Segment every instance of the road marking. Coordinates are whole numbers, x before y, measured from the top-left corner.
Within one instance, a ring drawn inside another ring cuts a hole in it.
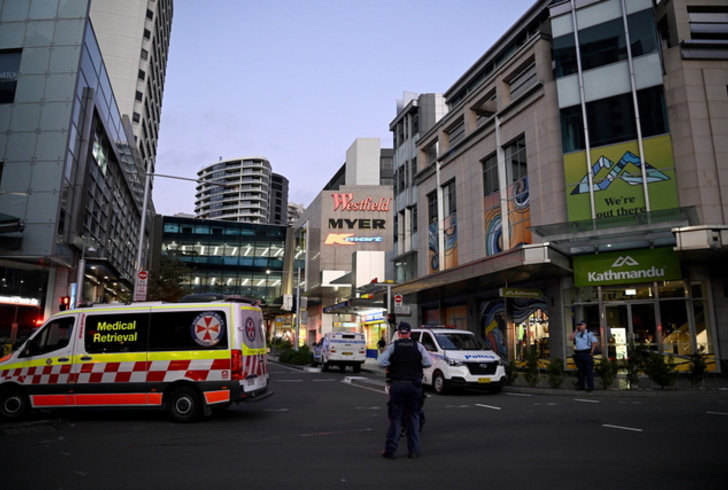
[[[716,412],[708,411],[707,414],[716,415],[728,415],[728,413],[722,412]]]
[[[476,404],[476,406],[484,408],[486,408],[494,410],[499,410],[503,409],[500,407],[493,406],[481,404]]]
[[[332,378],[330,379],[313,379],[314,382],[330,382],[335,381],[337,380]]]
[[[270,412],[286,412],[290,410],[286,408],[275,409],[271,408],[270,408],[268,408],[263,411]]]
[[[511,396],[530,397],[532,396],[532,394],[522,393],[503,393],[506,395]]]
[[[642,432],[643,430],[641,429],[628,427],[612,425],[610,424],[602,424],[603,427],[608,428],[612,428],[616,429],[623,430],[638,432]]]
[[[601,403],[597,400],[589,399],[583,399],[577,398],[573,401],[588,403]]]
[[[274,382],[280,383],[291,382],[301,382],[304,380],[300,379],[279,379]]]

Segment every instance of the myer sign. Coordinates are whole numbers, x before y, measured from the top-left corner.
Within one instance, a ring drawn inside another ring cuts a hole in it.
[[[680,261],[669,246],[664,248],[633,250],[605,253],[595,255],[575,256],[573,260],[575,285],[579,287],[603,285],[646,282],[681,279]]]

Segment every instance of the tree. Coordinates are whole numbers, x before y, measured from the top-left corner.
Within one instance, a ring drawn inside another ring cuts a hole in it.
[[[158,270],[152,271],[148,288],[148,300],[153,301],[159,301],[176,302],[184,296],[191,293],[191,289],[183,284],[188,282],[184,280],[193,273],[191,268],[181,261],[178,253],[174,252],[169,252],[161,255]]]

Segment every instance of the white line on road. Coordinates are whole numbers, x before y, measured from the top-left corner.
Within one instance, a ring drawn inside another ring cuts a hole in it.
[[[512,396],[529,397],[533,396],[531,394],[523,393],[505,393],[505,395]]]
[[[327,382],[338,381],[335,379],[331,378],[329,379],[314,379],[311,381],[318,382]]]
[[[304,380],[300,379],[280,379],[276,380],[276,383],[297,382],[301,382]]]
[[[480,404],[476,404],[476,406],[484,408],[486,408],[494,410],[501,410],[501,407],[492,406],[488,405]]]
[[[707,414],[716,415],[728,415],[728,413],[724,412],[716,412],[708,411]]]
[[[638,432],[642,432],[643,430],[641,429],[628,427],[612,425],[610,424],[602,424],[603,427],[616,429],[623,430]]]
[[[589,399],[583,399],[577,398],[573,401],[588,403],[601,403],[597,400]]]

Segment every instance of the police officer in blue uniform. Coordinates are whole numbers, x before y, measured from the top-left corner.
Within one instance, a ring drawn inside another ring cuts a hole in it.
[[[587,393],[593,391],[594,387],[594,364],[593,355],[598,344],[598,340],[594,334],[587,330],[587,326],[584,321],[580,321],[575,331],[569,334],[568,338],[574,341],[574,354],[573,358],[578,369],[577,390],[583,390],[586,388]]]
[[[417,458],[420,453],[419,431],[420,427],[420,406],[422,398],[422,389],[423,368],[432,366],[432,361],[428,353],[420,343],[411,338],[411,326],[405,322],[401,322],[397,328],[399,340],[389,344],[378,359],[379,366],[388,368],[390,381],[388,409],[389,424],[387,429],[385,447],[381,454],[384,458],[395,459],[402,423],[402,414],[407,413],[407,436],[408,458]]]

